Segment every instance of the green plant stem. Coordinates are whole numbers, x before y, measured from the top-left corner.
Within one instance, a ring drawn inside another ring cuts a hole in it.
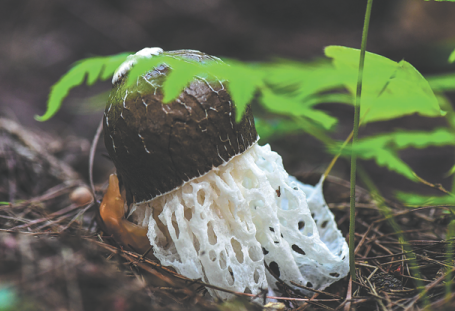
[[[348,137],[344,142],[340,149],[339,153],[334,157],[329,165],[323,175],[325,180],[328,175],[338,159],[341,155],[343,150],[351,140],[353,136],[354,132],[352,130],[350,134]]]
[[[352,144],[354,151],[354,146],[357,140],[360,117],[360,105],[362,86],[363,73],[365,56],[368,32],[373,0],[368,0],[367,5],[363,30],[359,66],[359,71],[358,75],[354,117],[354,122]],[[356,281],[355,258],[355,196],[356,174],[356,156],[353,150],[351,157],[350,189],[350,222],[349,237],[350,259],[350,273],[353,281]]]
[[[321,141],[327,146],[331,146],[335,145],[335,141],[319,129],[306,119],[303,117],[298,117],[296,116],[292,118],[295,123],[299,124],[300,128],[310,135]]]

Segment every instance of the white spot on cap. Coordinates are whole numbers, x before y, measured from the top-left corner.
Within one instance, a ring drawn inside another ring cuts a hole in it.
[[[162,49],[158,47],[154,47],[152,48],[145,48],[139,51],[135,54],[132,54],[127,57],[126,61],[121,64],[115,72],[113,76],[112,83],[113,84],[114,84],[118,81],[137,63],[138,59],[145,58],[150,58],[155,55],[159,55],[159,54],[163,53],[163,49]]]

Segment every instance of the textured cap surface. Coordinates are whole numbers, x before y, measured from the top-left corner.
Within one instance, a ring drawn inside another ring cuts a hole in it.
[[[235,123],[235,106],[221,81],[211,82],[201,78],[196,79],[170,104],[162,104],[163,95],[161,86],[169,69],[166,65],[161,65],[138,79],[138,83],[126,89],[125,79],[118,80],[111,92],[104,115],[104,137],[106,147],[127,192],[127,202],[144,202],[171,191],[192,179],[203,175],[213,168],[221,165],[236,155],[242,153],[258,139],[253,117],[249,106],[241,122]],[[218,59],[197,51],[182,50],[165,53],[203,62]]]

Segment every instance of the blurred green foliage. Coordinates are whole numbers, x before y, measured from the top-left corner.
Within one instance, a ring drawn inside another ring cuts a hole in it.
[[[307,132],[322,141],[332,153],[350,154],[351,148],[340,149],[341,143],[330,138],[330,131],[334,130],[339,120],[316,106],[321,103],[333,103],[347,105],[352,105],[355,96],[360,50],[341,46],[329,46],[324,50],[327,58],[310,63],[305,63],[281,59],[268,63],[246,63],[228,59],[203,63],[168,55],[164,53],[150,58],[139,58],[128,74],[126,83],[132,84],[149,70],[163,63],[172,68],[163,84],[164,102],[169,103],[178,97],[182,90],[193,78],[227,80],[226,86],[236,106],[236,119],[239,121],[247,104],[256,99],[263,109],[276,117],[256,118],[256,126],[262,141],[278,136],[301,131]],[[455,90],[455,73],[425,78],[412,65],[405,61],[395,62],[385,57],[366,52],[361,105],[361,124],[394,119],[413,114],[429,117],[445,118],[450,126],[426,132],[406,131],[394,131],[360,139],[354,149],[360,159],[372,159],[378,164],[398,173],[414,181],[419,180],[413,169],[400,159],[399,151],[408,148],[425,148],[429,146],[455,145],[455,114],[443,92]],[[77,62],[51,89],[46,113],[37,119],[42,121],[50,118],[58,111],[63,100],[72,88],[86,82],[89,86],[99,80],[105,80],[111,77],[119,65],[126,60],[127,53],[112,56],[88,58]],[[410,194],[399,193],[398,197],[407,202],[417,203],[417,197]],[[440,198],[441,202],[454,202],[453,197]],[[455,58],[455,51],[449,56],[449,62],[453,62]],[[428,197],[421,197],[419,202],[428,202]]]
[[[49,96],[47,110],[43,116],[35,116],[35,119],[39,121],[45,121],[52,117],[60,108],[62,101],[69,93],[71,89],[84,83],[84,80],[87,85],[92,85],[99,80],[106,80],[112,77],[113,74],[117,67],[124,62],[129,53],[123,53],[121,54],[104,57],[95,57],[81,60],[74,64],[72,68],[55,84],[52,87]]]
[[[13,308],[16,304],[18,299],[15,291],[14,288],[10,287],[3,287],[1,288],[0,289],[0,311],[3,311],[12,310]]]

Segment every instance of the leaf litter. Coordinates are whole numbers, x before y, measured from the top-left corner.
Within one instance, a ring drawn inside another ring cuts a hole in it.
[[[22,157],[9,148],[9,158],[15,158],[14,164],[7,165],[5,142],[1,150],[0,167],[3,177],[2,182],[16,183],[15,189],[25,189],[17,192],[15,201],[9,202],[10,191],[4,185],[0,190],[1,199],[4,204],[0,205],[0,265],[2,297],[7,297],[17,310],[135,310],[141,308],[145,310],[261,310],[268,308],[252,303],[252,294],[231,292],[238,298],[228,302],[214,301],[206,294],[208,285],[199,280],[188,279],[142,254],[126,251],[110,237],[105,235],[95,221],[98,206],[94,200],[76,201],[73,192],[81,187],[90,188],[70,173],[45,185],[47,189],[35,189],[25,184],[37,181],[23,176],[33,176],[33,166],[26,163],[29,159]],[[453,239],[446,239],[446,228],[450,219],[447,212],[452,206],[427,205],[411,209],[395,202],[384,200],[389,212],[384,217],[376,200],[364,189],[357,187],[356,246],[357,281],[346,278],[321,291],[314,291],[313,297],[305,297],[293,290],[291,286],[278,279],[280,291],[270,298],[265,290],[260,298],[275,301],[268,310],[344,310],[349,306],[361,310],[422,310],[426,301],[433,310],[455,306],[453,279]],[[349,182],[328,176],[325,187],[326,199],[335,215],[339,227],[346,236],[348,231]],[[23,149],[32,148],[7,128],[3,126],[1,135],[22,144]],[[35,155],[41,159],[49,158],[51,152],[43,146],[35,149]],[[303,182],[316,183],[318,176],[312,174],[297,176]],[[390,224],[390,218],[394,219],[401,231],[397,232]],[[105,184],[94,187],[100,196]],[[47,179],[45,175],[38,175],[33,178]],[[54,165],[66,166],[55,159]],[[52,174],[50,169],[40,173]],[[30,133],[21,129],[24,136]],[[421,271],[417,278],[416,267]]]

